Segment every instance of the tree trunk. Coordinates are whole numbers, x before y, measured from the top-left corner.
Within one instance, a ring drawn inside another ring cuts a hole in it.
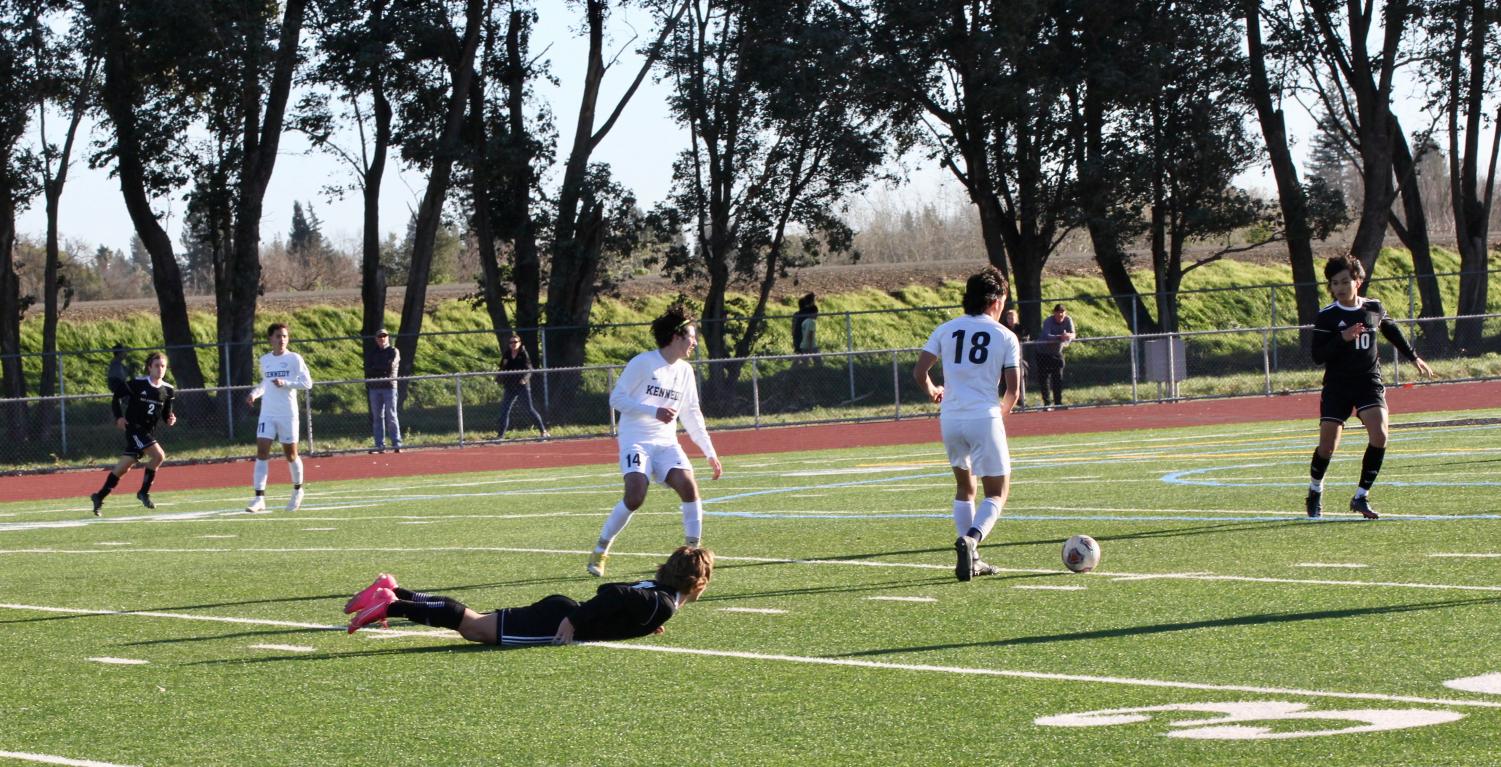
[[[386,271],[381,262],[381,241],[379,201],[391,138],[392,110],[382,83],[378,81],[372,90],[375,127],[375,137],[370,160],[364,173],[362,190],[363,218],[361,275],[362,331],[366,352],[375,349],[373,337],[384,326],[387,283]]]
[[[150,204],[150,195],[146,189],[144,165],[134,112],[138,105],[133,101],[137,90],[129,55],[129,43],[124,37],[119,0],[104,0],[95,8],[95,23],[101,34],[104,49],[105,81],[102,94],[105,108],[114,126],[116,170],[125,204],[136,231],[151,258],[153,287],[157,298],[164,343],[169,353],[175,381],[179,389],[203,388],[205,380],[194,350],[180,271],[170,238],[160,224]]]
[[[441,223],[441,212],[450,185],[453,164],[458,154],[476,53],[481,36],[485,11],[488,5],[484,0],[469,0],[466,12],[466,26],[459,60],[452,68],[453,86],[448,101],[443,131],[439,139],[425,193],[419,208],[414,233],[413,253],[405,293],[397,346],[400,353],[400,375],[411,375],[424,316],[425,303],[437,230]]]
[[[1393,216],[1393,228],[1412,256],[1415,280],[1421,303],[1419,318],[1436,318],[1444,316],[1443,298],[1435,275],[1427,221],[1416,172],[1416,166],[1404,133],[1394,117],[1391,131],[1393,138],[1393,163],[1405,218],[1405,222],[1397,222]],[[1441,321],[1428,321],[1419,324],[1425,354],[1442,354],[1447,348],[1449,339],[1446,324]]]
[[[1297,167],[1291,153],[1283,112],[1274,105],[1266,64],[1266,53],[1260,30],[1260,0],[1243,0],[1243,15],[1246,22],[1250,70],[1249,93],[1255,107],[1278,190],[1278,199],[1285,231],[1289,262],[1295,286],[1297,325],[1311,325],[1317,316],[1320,304],[1320,285],[1313,261],[1312,235],[1307,216],[1307,197],[1299,180]],[[1309,341],[1307,332],[1302,334],[1302,348],[1308,348]]]
[[[14,194],[7,180],[0,177],[0,398],[21,398],[27,395],[20,353],[20,323],[22,315],[19,278],[15,266],[15,210],[12,202]],[[18,410],[8,408],[7,415],[17,415]],[[10,426],[19,425],[11,421]]]
[[[504,201],[512,227],[513,259],[513,282],[515,289],[515,323],[533,360],[542,361],[536,329],[540,324],[540,303],[541,277],[540,259],[531,208],[535,175],[531,139],[525,117],[526,61],[521,38],[524,18],[520,11],[511,11],[506,41],[506,64],[503,84],[507,95],[508,145],[503,162],[508,179],[509,199]]]
[[[495,244],[496,236],[492,222],[488,174],[491,164],[488,152],[488,137],[485,125],[484,89],[478,72],[471,75],[469,113],[469,141],[471,145],[471,190],[473,206],[472,226],[482,272],[481,293],[500,352],[507,350],[506,336],[512,331],[504,304],[500,271]]]

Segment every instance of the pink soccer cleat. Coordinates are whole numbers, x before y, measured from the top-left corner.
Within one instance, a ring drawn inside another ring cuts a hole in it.
[[[394,576],[382,572],[373,583],[347,601],[343,609],[344,613],[349,614],[355,613],[366,607],[369,601],[379,589],[395,589],[398,585]]]
[[[349,622],[347,632],[351,634],[360,629],[373,623],[380,622],[383,627],[387,627],[386,619],[389,605],[398,600],[391,589],[382,588],[376,590],[368,602]]]

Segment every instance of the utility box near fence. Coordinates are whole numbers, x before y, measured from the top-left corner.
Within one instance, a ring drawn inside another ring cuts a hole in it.
[[[1143,341],[1144,361],[1144,381],[1175,384],[1186,379],[1187,368],[1184,342],[1181,336],[1151,338]]]

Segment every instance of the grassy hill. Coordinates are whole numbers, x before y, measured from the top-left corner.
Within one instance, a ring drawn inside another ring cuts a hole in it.
[[[907,286],[886,290],[868,288],[820,295],[819,345],[828,352],[846,349],[845,312],[853,313],[847,326],[852,349],[910,348],[920,345],[936,323],[951,315],[961,299],[962,283],[950,281],[937,286]],[[1224,261],[1193,271],[1184,282],[1185,291],[1215,291],[1183,294],[1180,311],[1183,331],[1265,326],[1271,322],[1274,292],[1277,324],[1295,324],[1294,296],[1291,287],[1267,288],[1285,283],[1289,276],[1283,267]],[[110,354],[104,350],[117,343],[144,350],[161,344],[158,315],[145,311],[123,317],[71,322],[65,314],[59,329],[59,348],[70,353],[62,357],[67,393],[102,392]],[[499,353],[485,312],[460,299],[439,302],[426,317],[415,367],[417,375],[495,369]],[[362,375],[360,344],[354,339],[361,327],[358,304],[262,311],[256,323],[287,322],[292,328],[294,348],[304,355],[320,380],[355,379]],[[652,342],[644,324],[676,298],[675,292],[624,299],[601,297],[596,304],[587,360],[592,364],[620,364]],[[1044,282],[1045,303],[1067,302],[1082,336],[1124,335],[1130,332],[1099,277],[1064,275]],[[1369,294],[1384,301],[1393,316],[1408,316],[1410,261],[1402,251],[1384,251]],[[220,363],[212,314],[198,311],[190,316],[194,338],[206,345],[197,353],[211,382],[215,381]],[[789,320],[774,319],[755,349],[760,354],[786,354],[791,348]],[[35,354],[41,347],[41,317],[34,312],[22,322],[22,351]],[[1455,276],[1440,279],[1448,313],[1456,306],[1458,282]],[[1442,272],[1458,269],[1457,254],[1435,251],[1436,268]],[[28,356],[23,363],[33,392],[41,368],[40,356]],[[791,297],[773,303],[769,313],[789,316],[796,308]],[[1150,289],[1150,273],[1135,274],[1138,289]],[[1491,291],[1491,312],[1501,311],[1501,291]],[[386,317],[387,328],[397,329],[399,314],[391,310]],[[1255,340],[1227,341],[1226,354]],[[732,303],[750,309],[750,297],[732,295]],[[139,366],[146,353],[138,350],[129,356]],[[1089,352],[1081,348],[1075,351],[1084,363]],[[1492,259],[1492,268],[1501,269],[1500,254]]]

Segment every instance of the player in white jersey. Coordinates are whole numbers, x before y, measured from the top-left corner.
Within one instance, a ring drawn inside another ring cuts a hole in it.
[[[914,369],[914,378],[940,407],[941,433],[957,484],[952,516],[959,536],[955,542],[957,579],[968,582],[975,574],[992,575],[999,570],[979,559],[978,545],[997,523],[1009,491],[1010,462],[1003,417],[1013,411],[1020,386],[1020,345],[1017,336],[998,322],[1009,289],[1005,277],[992,266],[968,279],[962,305],[966,315],[941,324],[925,344]],[[945,384],[935,385],[928,374],[935,363],[941,364]],[[984,488],[985,498],[977,511],[975,505],[976,475]],[[1003,377],[1005,384],[1005,396],[997,397]]]
[[[676,424],[680,418],[687,433],[707,458],[716,480],[722,476],[722,467],[706,428],[700,407],[694,371],[686,359],[691,356],[697,344],[695,320],[687,308],[676,304],[652,322],[651,329],[659,348],[636,355],[627,365],[611,392],[610,406],[619,412],[618,443],[625,492],[604,523],[598,542],[590,556],[587,571],[602,578],[610,546],[645,499],[650,481],[657,481],[675,490],[680,497],[685,546],[698,547],[701,541],[702,511],[698,488],[691,463],[678,442]]]
[[[297,511],[303,499],[303,462],[298,454],[299,410],[296,390],[310,390],[314,383],[302,356],[288,350],[289,330],[285,324],[275,323],[268,328],[268,337],[272,350],[259,359],[261,381],[248,395],[247,404],[261,400],[257,429],[257,456],[253,476],[254,498],[246,507],[247,513],[264,511],[270,452],[273,441],[280,441],[289,466],[293,490],[286,511]]]

